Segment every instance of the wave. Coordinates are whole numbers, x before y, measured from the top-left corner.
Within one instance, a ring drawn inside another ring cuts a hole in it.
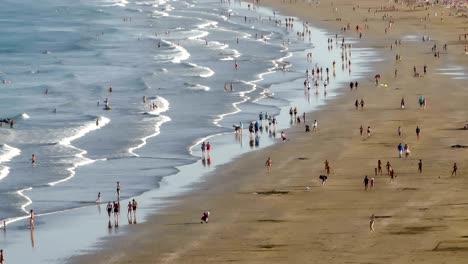
[[[150,99],[149,104],[150,102],[150,105],[154,104],[158,106],[156,109],[150,111],[144,112],[144,114],[157,115],[158,115],[169,110],[170,103],[169,102],[169,101],[164,98],[160,96],[156,96],[154,99]]]
[[[155,15],[157,16],[155,17],[165,17],[170,15],[166,12],[154,10],[153,13]]]
[[[187,89],[198,91],[209,91],[210,89],[210,87],[198,84],[193,84],[185,83],[183,84],[189,88]]]
[[[191,40],[201,39],[209,35],[209,32],[205,31],[197,30],[192,30],[189,32],[197,33],[197,35],[189,37],[187,38]]]
[[[21,113],[23,114],[19,114],[15,116],[14,116],[10,118],[16,121],[19,120],[23,120],[30,119],[30,116],[26,113]]]
[[[2,165],[2,163],[8,162],[10,161],[21,153],[20,149],[15,148],[10,146],[6,144],[2,144],[4,145],[0,145],[0,181],[4,178],[9,174],[10,168],[7,166]]]
[[[158,120],[159,121],[156,121],[154,133],[140,139],[141,142],[136,146],[128,149],[128,152],[132,155],[136,157],[140,157],[139,155],[134,152],[134,151],[139,149],[146,145],[147,144],[147,140],[156,136],[160,134],[160,127],[165,123],[171,121],[171,119],[167,116],[161,115],[161,113],[163,113],[169,110],[170,102],[163,97],[157,96],[154,99],[150,100],[150,104],[156,104],[158,107],[154,110],[146,112],[143,113],[145,114],[157,116]]]
[[[195,74],[199,73],[198,74],[199,77],[206,78],[213,76],[216,73],[210,69],[210,68],[202,66],[196,65],[198,64],[190,63],[184,63],[187,65],[201,72],[195,72]]]
[[[219,22],[207,20],[208,21],[202,24],[198,25],[197,24],[197,28],[203,29],[208,27],[211,26],[216,27],[218,23]]]
[[[129,2],[126,0],[107,0],[103,2],[107,3],[101,6],[114,6],[125,7]]]
[[[161,42],[166,44],[171,47],[177,50],[178,52],[178,54],[172,58],[174,59],[170,60],[174,63],[179,63],[182,61],[187,60],[190,56],[190,54],[186,49],[179,45],[177,45],[169,41],[162,39],[161,38]]]
[[[91,132],[98,129],[102,128],[110,122],[110,119],[103,117],[98,117],[99,125],[94,120],[74,130],[77,132],[73,135],[65,138],[59,141],[58,144],[76,150],[80,152],[74,156],[82,161],[74,163],[71,167],[67,169],[70,173],[69,177],[56,181],[48,183],[49,186],[53,186],[60,183],[67,181],[75,176],[76,172],[76,168],[82,166],[90,164],[95,162],[98,160],[94,160],[84,157],[85,154],[87,154],[87,151],[83,150],[71,145],[71,142],[82,137]]]

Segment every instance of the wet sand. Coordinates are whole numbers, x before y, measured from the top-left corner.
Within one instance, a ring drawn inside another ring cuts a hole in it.
[[[349,1],[324,1],[318,7],[304,3],[282,3],[276,0],[268,0],[261,3],[307,20],[334,33],[349,22],[352,26],[347,34],[356,36],[355,25],[369,24],[369,30],[363,30],[363,39],[359,46],[378,48],[384,61],[375,64],[375,74],[382,74],[380,82],[388,86],[375,86],[373,76],[359,81],[359,88],[350,92],[348,87],[343,88],[344,95],[339,97],[308,117],[319,121],[319,132],[305,134],[303,126],[298,126],[286,132],[290,140],[243,156],[239,159],[216,170],[210,180],[196,185],[195,192],[179,197],[177,205],[170,207],[146,223],[135,226],[133,234],[115,240],[109,249],[73,260],[82,263],[310,263],[463,263],[468,254],[468,206],[466,168],[467,149],[450,147],[454,145],[468,145],[468,131],[460,129],[467,123],[466,100],[468,93],[465,80],[453,80],[453,76],[438,74],[438,69],[454,65],[468,66],[468,55],[463,54],[467,40],[458,41],[458,37],[468,23],[467,18],[447,16],[450,10],[444,9],[444,21],[440,20],[441,8],[437,7],[438,18],[432,17],[435,11],[419,8],[415,11],[400,5],[399,11],[377,12],[374,17],[373,9],[387,5],[386,1],[354,1],[356,11]],[[373,177],[379,158],[383,164],[384,175],[375,177],[376,184],[373,190],[364,191],[363,176]],[[325,173],[323,161],[330,160],[332,171],[327,183],[323,187],[318,176]],[[411,157],[398,159],[397,146],[400,142],[411,147]],[[393,183],[386,174],[385,164],[388,160],[392,163],[396,177]],[[200,224],[199,219],[204,210],[211,210],[210,224]],[[393,29],[384,34],[389,21],[381,19],[384,13],[391,15],[394,21]],[[405,36],[422,35],[421,31],[435,41],[424,42],[419,38],[405,40]],[[358,135],[361,124],[365,128],[370,125],[372,133],[370,137]],[[354,109],[354,100],[363,98],[366,103],[363,111]],[[273,161],[272,171],[267,175],[264,163],[269,155]],[[369,219],[372,214],[376,215],[375,232],[369,231]],[[422,95],[428,102],[426,109],[419,109],[418,99]],[[441,58],[434,58],[430,48],[436,42]],[[459,165],[458,176],[450,176],[454,161]],[[420,158],[423,162],[423,173],[419,174],[416,167]],[[401,38],[402,44],[390,50],[390,44]],[[417,140],[415,130],[418,125],[421,129],[421,138]],[[427,13],[431,14],[432,22],[421,20]],[[422,76],[413,77],[414,64]],[[406,102],[406,109],[399,108],[403,96]],[[402,126],[402,138],[397,135],[397,127]],[[401,62],[395,62],[395,54],[401,54]],[[428,74],[422,75],[424,63],[428,68]],[[444,43],[448,43],[448,52],[441,50]],[[398,78],[394,78],[394,69],[398,68]]]

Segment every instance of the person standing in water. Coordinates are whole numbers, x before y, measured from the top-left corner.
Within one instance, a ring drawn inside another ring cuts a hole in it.
[[[119,211],[119,204],[118,202],[114,202],[113,206],[114,216],[114,226],[117,227],[118,227]]]
[[[5,264],[5,260],[4,256],[3,249],[0,249],[0,264]]]
[[[31,208],[30,213],[30,228],[31,230],[34,229],[34,219],[35,215],[33,210]]]
[[[98,192],[98,197],[97,195],[96,203],[100,203],[101,199],[101,194],[102,193]]]
[[[131,201],[129,201],[127,207],[128,211],[127,209],[127,218],[129,219],[129,223],[131,223],[132,211],[132,205]]]
[[[110,201],[109,201],[106,207],[106,209],[108,213],[109,219],[110,219],[112,212],[113,207]]]
[[[31,162],[33,166],[36,164],[36,158],[35,154],[32,154]]]
[[[132,207],[133,211],[134,219],[133,223],[135,224],[137,223],[136,212],[138,205],[137,201],[134,199],[132,199]]]
[[[208,142],[207,141],[206,148],[206,150],[209,157],[211,149],[211,144]]]
[[[206,148],[206,144],[204,141],[201,145],[202,154],[204,157]]]
[[[116,192],[117,190],[117,197],[119,201],[120,199],[120,192],[121,188],[120,183],[121,182],[117,181]]]

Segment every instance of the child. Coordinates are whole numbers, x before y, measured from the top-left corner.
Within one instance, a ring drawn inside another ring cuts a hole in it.
[[[210,213],[209,211],[205,211],[203,214],[203,215],[201,219],[201,223],[208,223],[208,221]]]

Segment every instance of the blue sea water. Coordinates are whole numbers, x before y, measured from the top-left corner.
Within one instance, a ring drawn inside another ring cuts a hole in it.
[[[207,162],[200,163],[199,145],[203,139],[213,141],[216,155],[211,162],[214,167],[240,154],[275,142],[275,137],[266,131],[253,141],[244,133],[245,145],[234,139],[232,125],[243,121],[245,129],[262,111],[278,117],[280,129],[290,125],[285,109],[296,106],[301,112],[315,109],[336,94],[336,88],[341,84],[357,78],[369,70],[364,63],[375,57],[372,49],[353,49],[353,65],[353,72],[341,65],[339,42],[333,42],[334,49],[328,49],[327,38],[335,35],[312,27],[311,41],[297,39],[296,31],[302,31],[302,22],[296,20],[293,30],[285,30],[284,17],[265,9],[248,10],[246,3],[236,2],[231,5],[212,0],[186,1],[65,0],[21,1],[3,0],[0,13],[0,120],[9,118],[15,121],[13,130],[5,122],[0,129],[0,220],[6,221],[13,231],[0,238],[0,247],[10,251],[10,257],[21,259],[20,253],[24,246],[17,236],[26,229],[28,212],[32,208],[37,214],[38,222],[43,226],[42,239],[53,245],[52,238],[63,226],[44,220],[52,213],[56,219],[69,220],[68,210],[94,207],[98,191],[104,201],[116,200],[116,181],[122,184],[122,200],[150,191],[153,196],[163,195],[162,187],[174,182],[170,192],[190,183]],[[303,89],[305,70],[314,67],[330,67],[333,60],[339,65],[336,78],[332,76],[326,97],[322,80],[318,95]],[[60,254],[49,251],[40,256],[32,251],[40,263],[63,258],[69,251]],[[77,251],[91,245],[99,235],[92,234],[80,244],[73,244],[67,247]],[[314,54],[312,62],[305,59],[309,52]],[[35,165],[30,164],[33,153],[37,160]],[[275,24],[276,19],[283,20],[282,26]],[[112,110],[104,110],[106,100]],[[209,136],[219,134],[224,136],[204,139]],[[158,109],[149,108],[153,102]],[[234,91],[229,91],[232,82]]]

